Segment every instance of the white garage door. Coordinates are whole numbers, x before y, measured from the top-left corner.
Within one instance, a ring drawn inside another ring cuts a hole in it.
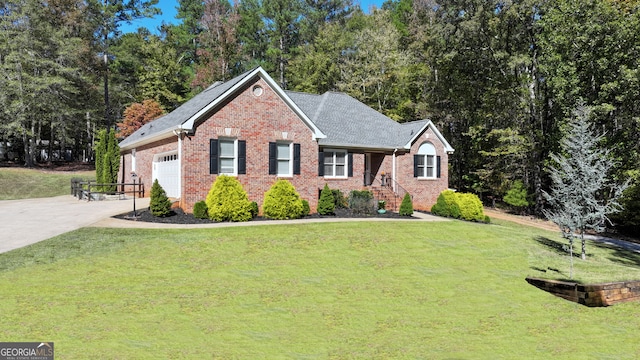
[[[152,177],[154,182],[157,179],[159,183],[163,188],[167,194],[168,197],[178,198],[180,197],[179,180],[179,161],[177,152],[167,153],[159,154],[154,157]]]

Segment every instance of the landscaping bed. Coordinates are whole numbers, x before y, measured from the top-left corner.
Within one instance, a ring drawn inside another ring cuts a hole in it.
[[[114,218],[158,223],[183,224],[204,224],[214,223],[216,222],[208,219],[200,219],[193,216],[193,214],[186,213],[179,208],[174,208],[171,215],[164,217],[157,217],[151,214],[148,208],[144,208],[136,211],[136,218],[133,211],[114,216]],[[385,218],[408,219],[416,219],[416,217],[410,216],[401,216],[397,213],[388,211],[383,214],[368,214],[356,213],[349,209],[338,208],[334,211],[336,215],[326,215],[312,214],[302,218],[305,219],[330,218]],[[271,219],[258,216],[250,221],[273,221]]]

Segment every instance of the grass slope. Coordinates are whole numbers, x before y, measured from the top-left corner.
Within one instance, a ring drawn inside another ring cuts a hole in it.
[[[0,326],[4,341],[54,341],[59,359],[109,358],[130,359],[162,358],[281,359],[437,359],[456,358],[479,359],[533,359],[566,358],[634,359],[640,356],[637,338],[640,333],[640,304],[624,304],[606,308],[587,308],[552,296],[525,283],[524,278],[554,267],[561,278],[567,271],[568,261],[546,240],[559,241],[555,234],[505,223],[486,225],[454,221],[437,223],[409,222],[311,224],[169,231],[165,230],[83,229],[22,249],[0,255]],[[638,264],[608,249],[589,245],[591,255],[577,273],[607,272],[610,280],[639,277]]]
[[[70,180],[75,177],[86,178],[95,178],[95,171],[88,171],[65,173],[67,172],[45,172],[41,170],[18,168],[0,168],[0,200],[8,200],[34,198],[51,197],[70,193]]]

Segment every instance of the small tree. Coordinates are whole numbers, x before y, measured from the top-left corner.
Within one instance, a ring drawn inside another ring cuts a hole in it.
[[[152,214],[157,217],[163,217],[167,216],[171,214],[171,203],[167,196],[165,191],[156,179],[153,184],[151,189],[150,196],[150,204],[149,208]]]
[[[116,123],[119,130],[117,137],[122,138],[129,136],[145,124],[154,120],[164,114],[164,111],[159,103],[152,99],[148,99],[140,103],[134,103],[125,109],[124,113],[124,117],[120,123]]]
[[[529,205],[527,189],[525,187],[522,181],[516,180],[511,187],[507,192],[503,199],[505,203],[521,211]]]
[[[318,200],[317,210],[318,214],[323,215],[330,215],[334,214],[335,206],[334,200],[334,196],[332,192],[329,188],[327,184],[326,184],[321,192],[319,202]]]
[[[413,213],[413,206],[411,197],[409,193],[405,193],[405,194],[401,203],[399,211],[399,215],[404,216],[411,216]]]
[[[116,183],[120,161],[120,149],[114,132],[103,129],[98,132],[98,139],[95,146],[95,156],[96,180],[99,184]],[[102,191],[114,191],[116,186],[112,185],[103,188]]]
[[[543,193],[550,206],[544,213],[547,218],[558,225],[564,237],[568,238],[571,262],[570,279],[573,274],[573,243],[576,233],[580,236],[582,247],[581,254],[582,260],[586,259],[585,231],[589,230],[602,231],[610,213],[619,211],[620,206],[617,200],[629,184],[620,185],[609,181],[607,176],[615,164],[608,156],[610,151],[598,148],[598,144],[604,136],[594,134],[591,130],[588,123],[590,108],[580,104],[574,112],[568,131],[561,142],[561,154],[551,154],[551,158],[555,165],[549,169],[552,185],[549,192]]]

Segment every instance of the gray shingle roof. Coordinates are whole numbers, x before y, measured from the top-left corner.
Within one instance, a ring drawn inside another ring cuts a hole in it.
[[[173,130],[188,120],[243,79],[254,70],[250,70],[224,83],[217,82],[212,85],[170,113],[163,116],[151,122],[146,124],[125,139],[119,144],[121,148],[131,144],[164,132]]]
[[[328,92],[322,95],[286,91],[287,94],[328,138],[318,140],[321,146],[349,147],[358,148],[393,149],[402,147],[408,143],[414,134],[427,124],[428,120],[412,122],[407,125],[400,124],[344,93]]]
[[[402,148],[409,144],[431,121],[425,120],[400,124],[344,93],[330,92],[320,95],[286,91],[282,92],[276,83],[261,68],[257,68],[246,72],[226,82],[214,84],[179,107],[172,112],[146,124],[120,143],[120,148],[133,147],[167,137],[180,127],[190,128],[194,121],[208,111],[208,107],[227,96],[231,89],[258,74],[278,90],[285,100],[294,108],[299,108],[299,115],[313,130],[319,144],[325,147],[389,150]],[[434,128],[449,149],[453,150]]]

